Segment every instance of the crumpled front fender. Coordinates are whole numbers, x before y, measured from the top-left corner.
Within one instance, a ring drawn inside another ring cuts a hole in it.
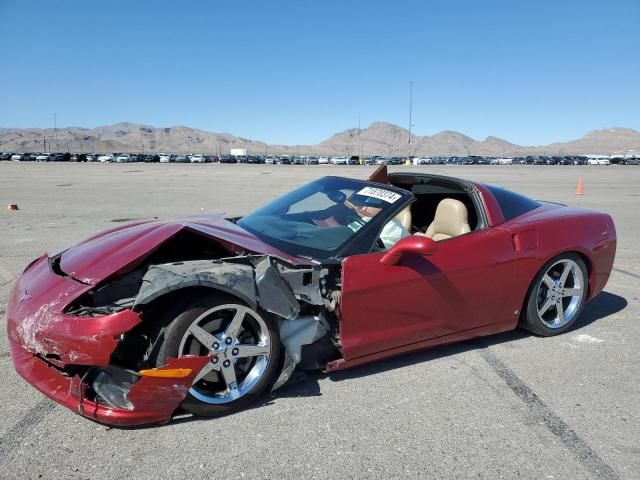
[[[74,299],[86,292],[90,287],[67,278],[56,275],[50,270],[47,257],[43,256],[32,264],[17,281],[10,295],[7,311],[7,333],[10,340],[22,346],[28,351],[41,355],[60,367],[71,364],[99,366],[108,364],[122,334],[129,331],[141,322],[140,315],[130,310],[123,310],[114,314],[94,317],[69,315],[64,312],[65,307]]]

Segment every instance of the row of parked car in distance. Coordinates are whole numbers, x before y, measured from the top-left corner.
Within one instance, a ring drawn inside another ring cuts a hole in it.
[[[61,161],[84,162],[109,162],[126,163],[133,162],[198,163],[213,162],[212,156],[198,155],[180,155],[158,154],[139,154],[117,153],[110,154],[88,153],[70,154],[72,153],[12,153],[4,152],[0,154],[0,160],[27,161]]]
[[[102,154],[96,153],[16,153],[2,152],[0,156],[0,160],[27,161],[57,161],[119,163],[141,162],[156,163],[227,163],[308,165],[321,164],[346,165],[399,165],[403,164],[422,165],[510,165],[515,164],[538,165],[600,165],[621,164],[640,165],[640,156],[573,155],[510,157],[454,156],[419,156],[407,158],[399,157],[373,156],[360,157],[356,155],[348,156],[301,156],[245,155],[237,156],[231,155],[173,154],[161,153],[141,154],[119,153]]]
[[[629,164],[636,165],[640,164],[640,156],[617,156],[595,155],[590,156],[580,155],[569,155],[547,156],[540,155],[538,156],[514,157],[487,157],[477,156],[455,157],[417,157],[412,159],[413,165],[430,164],[453,164],[476,165],[510,165],[514,164],[531,165],[598,165]]]

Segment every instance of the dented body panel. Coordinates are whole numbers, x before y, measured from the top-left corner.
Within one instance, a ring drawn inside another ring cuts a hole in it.
[[[162,369],[189,368],[192,373],[183,378],[133,377],[136,381],[124,387],[128,408],[120,408],[103,399],[99,402],[86,396],[91,383],[85,380],[104,367],[109,367],[118,344],[125,335],[141,323],[140,310],[159,297],[183,288],[204,287],[234,295],[254,308],[260,308],[279,317],[287,332],[286,345],[295,361],[289,363],[290,370],[281,375],[279,384],[285,383],[300,358],[301,346],[309,343],[327,329],[316,320],[297,321],[300,306],[293,292],[278,272],[278,268],[268,256],[242,257],[242,262],[232,258],[228,262],[205,260],[151,266],[142,279],[142,284],[130,310],[126,308],[110,315],[79,316],[66,313],[66,309],[76,298],[89,292],[93,286],[53,273],[48,256],[43,256],[30,265],[11,291],[8,307],[8,333],[13,361],[17,372],[37,389],[57,402],[84,416],[103,423],[122,426],[166,422],[186,396],[194,378],[211,357],[184,357],[170,360]],[[303,288],[302,296],[309,295],[309,288]],[[294,284],[301,283],[293,280],[291,272],[288,277]],[[279,269],[287,269],[280,263]]]
[[[34,263],[21,277],[11,291],[8,306],[7,327],[9,340],[36,354],[47,358],[50,362],[61,366],[66,364],[83,365],[108,365],[110,357],[117,345],[120,335],[136,326],[140,321],[139,315],[126,309],[114,315],[90,318],[67,315],[63,310],[75,298],[91,288],[76,281],[55,275],[50,269],[47,257],[43,256]]]
[[[142,260],[170,238],[185,229],[206,237],[213,239],[227,249],[230,255],[245,252],[259,253],[273,255],[291,261],[296,261],[295,258],[261,241],[256,237],[219,215],[202,215],[181,220],[167,221],[152,221],[122,226],[92,237],[80,243],[62,254],[60,264],[62,271],[91,285],[95,285],[121,269]]]
[[[141,378],[130,391],[129,398],[133,406],[133,410],[121,410],[91,401],[84,396],[87,386],[81,380],[80,374],[72,370],[65,370],[69,365],[99,367],[108,366],[112,355],[117,346],[121,335],[134,328],[141,320],[139,314],[127,309],[109,316],[89,317],[78,317],[64,313],[64,308],[77,296],[85,292],[89,287],[78,282],[56,275],[51,271],[47,257],[43,256],[30,266],[21,277],[11,291],[8,307],[7,328],[11,353],[16,371],[37,389],[55,401],[89,418],[105,423],[117,425],[134,425],[167,421],[186,395],[193,378],[208,358],[192,357],[171,360],[166,368],[192,368],[194,373],[183,379]]]

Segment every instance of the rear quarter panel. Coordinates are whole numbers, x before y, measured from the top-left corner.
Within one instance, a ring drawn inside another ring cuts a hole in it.
[[[523,304],[530,285],[534,277],[549,260],[563,253],[572,252],[578,253],[584,258],[589,274],[589,286],[588,299],[592,298],[603,290],[611,273],[615,256],[617,240],[613,219],[607,214],[589,210],[578,209],[550,203],[542,203],[542,206],[521,216],[504,223],[497,228],[505,228],[511,233],[514,249],[518,258],[516,280],[519,284],[517,289],[521,294]]]

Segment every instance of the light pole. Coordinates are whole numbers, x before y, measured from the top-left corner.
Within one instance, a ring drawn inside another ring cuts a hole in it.
[[[361,125],[360,116],[358,116],[358,150],[360,158],[360,160],[362,160],[362,156],[361,139]]]
[[[56,153],[60,152],[59,151],[57,137],[57,113],[54,113],[54,138],[56,146]]]
[[[410,159],[411,155],[411,140],[412,118],[412,102],[413,82],[411,81],[409,82],[410,90],[410,95],[409,116],[409,123],[408,148],[408,152],[407,159]]]

